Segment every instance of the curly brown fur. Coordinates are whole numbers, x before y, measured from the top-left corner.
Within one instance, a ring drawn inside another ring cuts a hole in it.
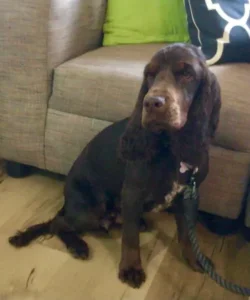
[[[71,254],[76,258],[84,259],[88,258],[89,254],[89,250],[87,245],[84,240],[80,238],[75,230],[69,228],[65,222],[63,218],[58,215],[54,219],[47,222],[34,225],[29,227],[24,231],[19,231],[13,236],[9,238],[9,243],[13,246],[17,248],[25,247],[26,246],[36,239],[42,236],[50,235],[51,236],[56,235],[65,245]]]
[[[183,161],[188,162],[192,165],[199,165],[203,153],[208,150],[208,148],[217,128],[219,120],[219,115],[221,103],[220,102],[220,88],[214,74],[209,71],[205,65],[204,68],[204,76],[201,82],[201,84],[190,108],[187,122],[181,131],[172,136],[172,151],[179,155],[180,159]]]
[[[197,164],[200,158],[202,152],[208,148],[211,138],[213,138],[219,122],[219,114],[221,105],[220,98],[220,87],[214,74],[210,71],[206,65],[205,59],[201,51],[192,45],[182,44],[174,44],[159,51],[153,58],[158,60],[158,64],[169,68],[168,54],[175,56],[175,48],[179,48],[176,54],[181,60],[182,51],[185,56],[184,50],[190,50],[190,55],[194,56],[198,62],[201,69],[200,79],[197,78],[197,89],[194,93],[191,106],[190,106],[186,124],[177,133],[170,134],[171,140],[171,149],[180,156],[182,160]],[[151,160],[158,152],[159,140],[158,135],[147,130],[142,126],[142,115],[144,99],[149,90],[147,79],[146,67],[144,73],[144,77],[136,104],[127,126],[126,130],[122,136],[120,143],[120,154],[123,159],[132,161],[138,159]],[[183,57],[184,62],[187,58]]]
[[[13,236],[9,238],[9,243],[15,247],[18,248],[23,247],[28,245],[34,240],[41,236],[48,235],[51,233],[51,229],[50,231],[51,225],[51,221],[50,221],[43,223],[34,225],[28,228],[27,230],[23,231],[19,231]]]
[[[122,280],[133,286],[140,286],[145,279],[141,264],[139,247],[138,215],[140,217],[141,204],[144,193],[143,187],[150,185],[151,181],[157,181],[156,175],[159,170],[154,170],[157,161],[161,162],[157,168],[164,170],[164,164],[168,166],[158,179],[159,184],[154,186],[155,198],[163,197],[162,191],[169,182],[187,183],[189,172],[182,174],[180,170],[180,162],[185,163],[199,170],[196,176],[198,187],[208,174],[208,156],[209,146],[218,126],[221,105],[220,88],[216,78],[206,65],[204,56],[200,50],[194,46],[186,44],[173,44],[157,52],[145,68],[143,81],[135,107],[120,141],[120,155],[129,165],[126,175],[127,180],[122,193],[123,215],[124,222],[122,240],[122,253],[119,276]],[[180,200],[176,212],[176,219],[180,244],[185,257],[187,257],[193,269],[200,270],[200,266],[196,264],[196,260],[190,247],[190,243],[187,239],[187,232],[183,215],[181,211],[181,202]],[[137,274],[139,269],[142,277],[133,278],[132,274]],[[144,171],[140,172],[142,165],[144,166]],[[152,179],[150,173],[155,174]]]
[[[197,187],[205,180],[208,172],[209,158],[209,145],[214,135],[218,125],[220,108],[220,90],[216,79],[206,65],[203,54],[195,46],[184,44],[173,44],[166,47],[156,53],[145,67],[143,81],[135,107],[131,117],[117,122],[107,127],[94,137],[83,150],[72,166],[66,179],[64,192],[65,202],[63,208],[54,219],[46,223],[33,226],[9,239],[11,244],[17,247],[26,246],[33,240],[42,235],[54,235],[60,238],[74,257],[85,259],[89,256],[89,249],[87,244],[80,238],[79,233],[93,230],[97,230],[103,227],[107,230],[114,220],[116,212],[121,210],[122,220],[122,240],[121,259],[119,267],[119,279],[133,287],[138,287],[145,281],[146,276],[141,263],[139,234],[140,230],[140,222],[143,212],[164,207],[172,202],[176,202],[175,211],[179,239],[182,252],[192,268],[196,270],[200,270],[190,246],[181,203],[183,187],[187,183],[194,168],[198,168],[196,175]],[[185,163],[192,168],[182,173],[179,167]]]

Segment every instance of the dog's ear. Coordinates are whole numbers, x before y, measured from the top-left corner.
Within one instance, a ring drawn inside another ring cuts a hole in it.
[[[210,72],[211,74],[212,80],[211,93],[213,96],[213,100],[211,110],[210,112],[209,125],[208,135],[210,139],[213,139],[215,136],[215,134],[219,124],[220,113],[221,107],[221,93],[220,86],[214,74]]]
[[[143,106],[143,100],[148,91],[147,81],[144,74],[143,79],[138,96],[134,109],[130,117],[124,133],[122,135],[120,141],[119,149],[120,155],[124,160],[134,160],[139,159],[144,156],[145,138],[145,133],[141,125],[142,114]]]
[[[221,104],[220,86],[216,77],[208,68],[204,62],[203,64],[203,78],[202,78],[198,93],[197,93],[192,105],[190,112],[190,117],[191,123],[195,126],[194,131],[198,133],[200,142],[203,143],[210,142],[210,139],[214,137],[217,127],[218,127]]]
[[[135,106],[133,111],[130,117],[125,131],[121,137],[120,141],[119,150],[119,156],[124,160],[128,160],[132,161],[139,160],[147,160],[151,158],[153,154],[153,148],[154,138],[151,133],[147,131],[143,128],[141,124],[143,107],[143,102],[144,98],[148,91],[148,86],[146,77],[144,75],[143,79]]]
[[[180,146],[182,154],[184,160],[192,164],[198,164],[201,159],[203,151],[207,150],[211,140],[214,136],[217,128],[218,127],[221,103],[220,87],[216,77],[208,68],[204,62],[203,64],[203,75],[197,92],[191,106],[189,110],[188,120],[181,134],[181,141],[182,145]]]
[[[147,79],[145,75],[144,74],[143,79],[140,89],[137,99],[134,109],[130,118],[127,126],[127,130],[132,129],[133,131],[136,127],[140,127],[141,129],[141,124],[143,105],[143,101],[145,96],[148,92],[148,88]]]

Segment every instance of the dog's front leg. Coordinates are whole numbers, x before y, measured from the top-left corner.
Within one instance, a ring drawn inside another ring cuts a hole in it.
[[[192,247],[188,234],[187,226],[184,214],[183,195],[179,195],[175,201],[174,204],[174,209],[176,224],[177,225],[178,239],[181,249],[182,256],[193,270],[201,272],[203,271],[201,266],[200,265],[197,261],[193,251]],[[197,203],[194,208],[193,215],[193,220],[196,224],[198,208],[198,203]]]
[[[202,267],[198,261],[193,250],[191,242],[188,235],[188,229],[185,216],[184,217],[185,210],[185,206],[188,205],[187,203],[184,205],[183,201],[187,201],[187,199],[184,199],[182,194],[178,196],[174,203],[174,209],[175,217],[177,228],[178,236],[178,240],[181,248],[182,256],[193,270],[196,271],[203,273],[204,272]],[[198,209],[198,201],[192,206],[191,210],[191,212],[189,208],[189,213],[191,218],[192,218],[194,223],[198,222],[197,221]],[[210,262],[211,265],[214,266],[213,265],[212,261],[208,258],[207,258]]]
[[[119,269],[119,276],[120,280],[135,288],[139,288],[145,280],[145,274],[141,264],[139,235],[140,227],[140,219],[143,212],[143,204],[146,194],[147,180],[145,167],[141,165],[136,164],[136,166],[128,166],[126,172],[126,176],[123,187],[121,196],[122,206],[122,217],[123,221],[122,232],[122,240],[121,259]],[[144,169],[145,173],[142,173]]]

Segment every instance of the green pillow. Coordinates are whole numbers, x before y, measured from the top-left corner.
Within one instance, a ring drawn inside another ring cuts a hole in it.
[[[106,20],[103,28],[104,34],[103,45],[106,46],[121,44],[135,44],[146,43],[169,42],[185,42],[189,41],[189,37],[186,22],[186,15],[183,0],[108,0],[108,6],[106,16]]]

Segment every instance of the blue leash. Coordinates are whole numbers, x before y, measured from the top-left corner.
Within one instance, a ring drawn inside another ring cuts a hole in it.
[[[196,184],[195,176],[192,175],[189,183],[186,187],[184,191],[183,203],[184,209],[184,214],[186,219],[188,230],[188,235],[192,245],[193,250],[198,261],[204,270],[210,277],[213,280],[219,285],[224,288],[234,293],[246,296],[250,296],[250,288],[240,286],[234,283],[230,282],[223,278],[217,273],[216,273],[207,257],[201,252],[195,231],[195,225],[194,221],[192,217],[196,210],[196,206],[198,202],[198,194]]]

